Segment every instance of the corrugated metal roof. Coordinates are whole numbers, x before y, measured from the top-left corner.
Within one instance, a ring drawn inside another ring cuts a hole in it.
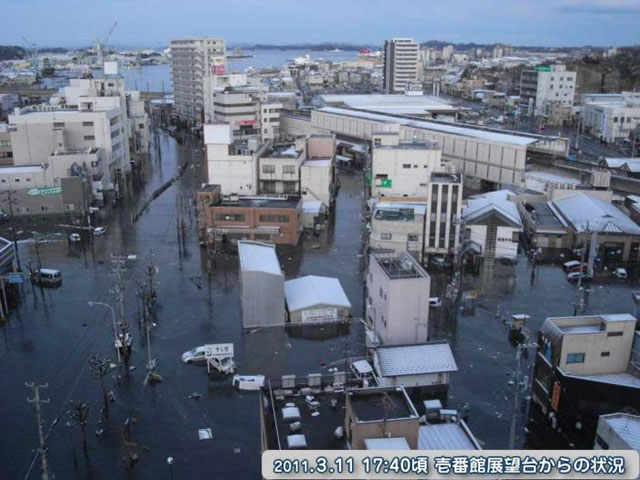
[[[587,230],[604,233],[623,233],[635,235],[640,235],[640,227],[634,222],[623,212],[610,203],[605,202],[587,194],[583,193],[550,202],[559,214],[567,220],[577,232],[584,232]]]
[[[410,446],[404,437],[397,437],[395,438],[383,438],[365,439],[364,441],[366,450],[411,450]]]
[[[347,308],[351,308],[351,305],[338,279],[334,278],[310,275],[290,280],[285,282],[284,288],[286,301],[290,312],[315,307],[313,306],[323,305]]]
[[[457,371],[458,369],[450,347],[448,343],[433,343],[431,344],[424,344],[400,346],[382,346],[377,348],[375,352],[377,356],[380,369],[380,375],[386,377],[408,375],[418,375],[422,374]]]
[[[242,271],[251,271],[262,272],[277,275],[283,275],[280,266],[276,253],[275,245],[249,241],[238,241],[238,252]]]
[[[600,417],[602,421],[610,426],[629,446],[637,451],[640,451],[640,416],[622,413],[616,413],[614,414],[604,415]]]
[[[441,423],[443,424],[424,425],[419,427],[418,449],[423,450],[476,450],[478,449],[461,425],[454,423]]]
[[[475,219],[493,210],[498,212],[521,228],[521,219],[515,202],[509,200],[508,197],[512,192],[508,190],[500,190],[470,197],[467,201],[467,205],[463,210],[463,217],[466,222],[471,222]]]

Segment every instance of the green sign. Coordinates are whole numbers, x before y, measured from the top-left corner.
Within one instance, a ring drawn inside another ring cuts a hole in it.
[[[551,71],[551,67],[548,65],[538,65],[534,67],[534,70],[538,72],[549,72]]]
[[[387,178],[388,179],[381,179],[379,186],[379,188],[391,188],[392,184],[392,180]]]
[[[57,195],[62,193],[62,187],[52,187],[46,188],[32,188],[27,191],[27,195],[34,196],[40,196]]]

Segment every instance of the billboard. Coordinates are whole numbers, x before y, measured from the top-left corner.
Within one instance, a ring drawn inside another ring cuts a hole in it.
[[[205,357],[209,359],[210,358],[226,358],[234,356],[234,347],[233,343],[223,343],[221,344],[208,344],[204,346],[205,350]]]
[[[44,188],[32,188],[27,191],[27,195],[32,196],[42,196],[57,195],[62,193],[62,187],[46,187]]]

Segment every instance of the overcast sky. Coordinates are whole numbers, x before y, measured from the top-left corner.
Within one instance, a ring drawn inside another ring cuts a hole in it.
[[[640,44],[640,0],[309,0],[3,0],[1,8],[0,44],[22,44],[22,35],[40,46],[84,46],[106,33],[114,22],[119,22],[109,44],[140,46],[165,46],[170,38],[194,35],[208,35],[224,37],[228,43],[282,43],[336,41],[380,45],[385,37],[406,36],[421,41],[436,39],[457,42],[493,43],[502,42],[518,45],[562,46],[596,45],[600,46]]]

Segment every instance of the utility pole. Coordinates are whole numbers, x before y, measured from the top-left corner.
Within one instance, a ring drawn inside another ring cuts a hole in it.
[[[43,420],[41,406],[43,404],[49,403],[49,399],[44,400],[40,398],[40,388],[48,388],[48,384],[36,384],[32,382],[30,383],[24,383],[27,387],[33,390],[34,394],[33,398],[26,400],[30,403],[35,404],[39,439],[39,451],[41,459],[42,480],[49,480],[51,476],[49,469],[46,442],[43,426]]]
[[[509,446],[508,448],[512,450],[515,448],[516,426],[518,414],[520,383],[521,356],[523,350],[537,347],[536,343],[529,343],[527,344],[519,344],[516,348],[516,365],[514,375],[514,392],[511,423],[510,427]]]
[[[9,190],[1,193],[6,196],[6,199],[2,199],[8,204],[10,220],[14,221],[13,206],[17,204],[17,200],[12,197],[17,192],[14,190]],[[15,225],[11,226],[12,239],[14,246],[14,250],[17,263],[17,270],[21,272],[21,268],[19,255],[16,234],[15,229]]]

